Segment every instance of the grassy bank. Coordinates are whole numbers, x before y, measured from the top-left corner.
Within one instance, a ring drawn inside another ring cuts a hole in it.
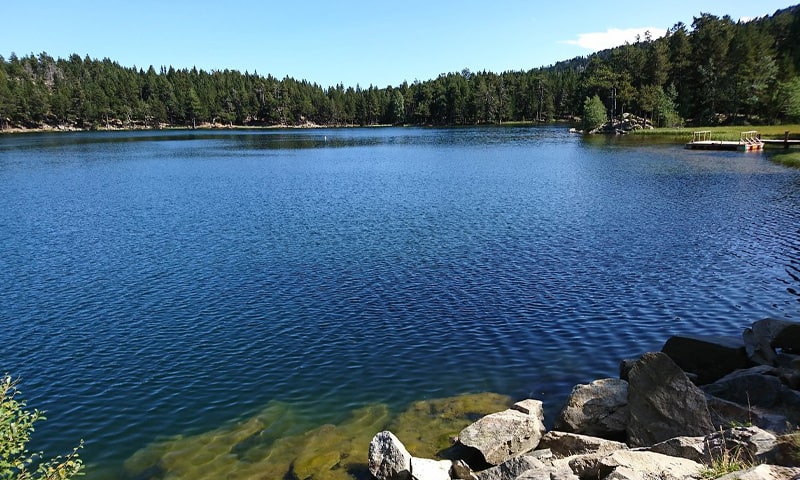
[[[741,132],[745,131],[754,130],[760,133],[763,139],[783,139],[786,131],[790,132],[790,138],[795,139],[800,138],[800,124],[790,124],[788,125],[752,126],[724,126],[708,127],[704,126],[698,127],[664,128],[658,128],[650,130],[638,130],[631,132],[636,135],[672,136],[680,140],[691,141],[693,132],[698,131],[711,131],[711,136],[713,140],[727,141],[738,141],[740,137]]]
[[[770,158],[772,161],[788,166],[796,168],[800,168],[800,150],[796,149],[794,151],[790,151],[787,153],[779,153],[773,154]]]
[[[695,127],[673,128],[660,128],[649,130],[638,130],[630,133],[639,136],[648,137],[669,138],[677,143],[691,142],[693,131],[710,131],[712,140],[727,141],[739,141],[741,132],[755,129],[764,139],[783,139],[786,131],[789,131],[789,139],[800,139],[800,125],[795,124],[788,125],[754,126]],[[769,157],[771,161],[795,168],[800,168],[800,148],[795,147],[785,150],[781,149],[769,148],[770,153]]]

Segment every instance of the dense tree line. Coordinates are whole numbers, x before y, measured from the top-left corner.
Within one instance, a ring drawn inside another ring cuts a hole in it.
[[[800,118],[800,5],[746,23],[703,13],[689,26],[679,23],[655,40],[649,33],[629,44],[537,69],[499,73],[462,71],[443,74],[435,79],[379,88],[346,87],[341,84],[326,88],[308,81],[229,71],[177,70],[171,67],[141,69],[124,67],[108,59],[99,60],[73,55],[66,59],[55,59],[45,53],[0,58],[0,127],[17,126],[67,125],[83,128],[213,124],[232,125],[363,125],[386,124],[449,125],[491,124],[512,121],[547,121],[580,117],[587,99],[598,98],[613,117],[627,111],[650,118],[661,126],[687,121],[704,124],[752,121],[772,123]]]

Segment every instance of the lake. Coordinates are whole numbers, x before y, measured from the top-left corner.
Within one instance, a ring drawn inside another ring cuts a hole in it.
[[[748,323],[767,316],[797,320],[800,310],[800,171],[770,163],[767,153],[688,151],[679,144],[655,144],[636,138],[586,138],[569,134],[564,126],[433,129],[391,128],[298,130],[116,132],[0,135],[0,357],[3,371],[22,378],[21,389],[30,406],[48,411],[48,420],[37,425],[34,447],[52,455],[68,452],[82,437],[89,478],[200,478],[204,475],[281,475],[288,464],[301,479],[299,455],[327,459],[323,444],[366,455],[368,438],[409,411],[426,409],[416,402],[458,398],[467,414],[529,396],[545,401],[546,421],[550,425],[574,384],[617,375],[619,361],[661,347],[670,334],[738,334]],[[326,462],[334,467],[311,472],[314,478],[358,478],[364,470],[343,464],[348,452]]]

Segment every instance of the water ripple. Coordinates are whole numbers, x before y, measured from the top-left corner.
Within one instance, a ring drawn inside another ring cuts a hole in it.
[[[51,412],[42,429],[42,449],[63,451],[85,437],[87,459],[108,469],[156,438],[199,433],[261,411],[270,401],[288,402],[313,423],[338,422],[350,409],[377,402],[399,409],[416,400],[483,391],[543,398],[550,420],[573,384],[616,374],[619,360],[657,348],[674,333],[734,334],[747,323],[765,316],[798,318],[800,310],[800,174],[752,156],[699,154],[668,146],[586,144],[558,129],[409,129],[223,134],[131,134],[137,141],[123,142],[99,135],[16,139],[0,146],[0,306],[3,367],[23,377],[23,390],[33,405]]]

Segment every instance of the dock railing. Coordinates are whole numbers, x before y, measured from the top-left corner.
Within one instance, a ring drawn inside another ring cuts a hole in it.
[[[739,141],[741,144],[754,145],[763,144],[757,131],[753,130],[754,131],[749,131],[741,132]]]
[[[694,131],[693,134],[692,143],[701,142],[707,142],[711,140],[711,131]]]

